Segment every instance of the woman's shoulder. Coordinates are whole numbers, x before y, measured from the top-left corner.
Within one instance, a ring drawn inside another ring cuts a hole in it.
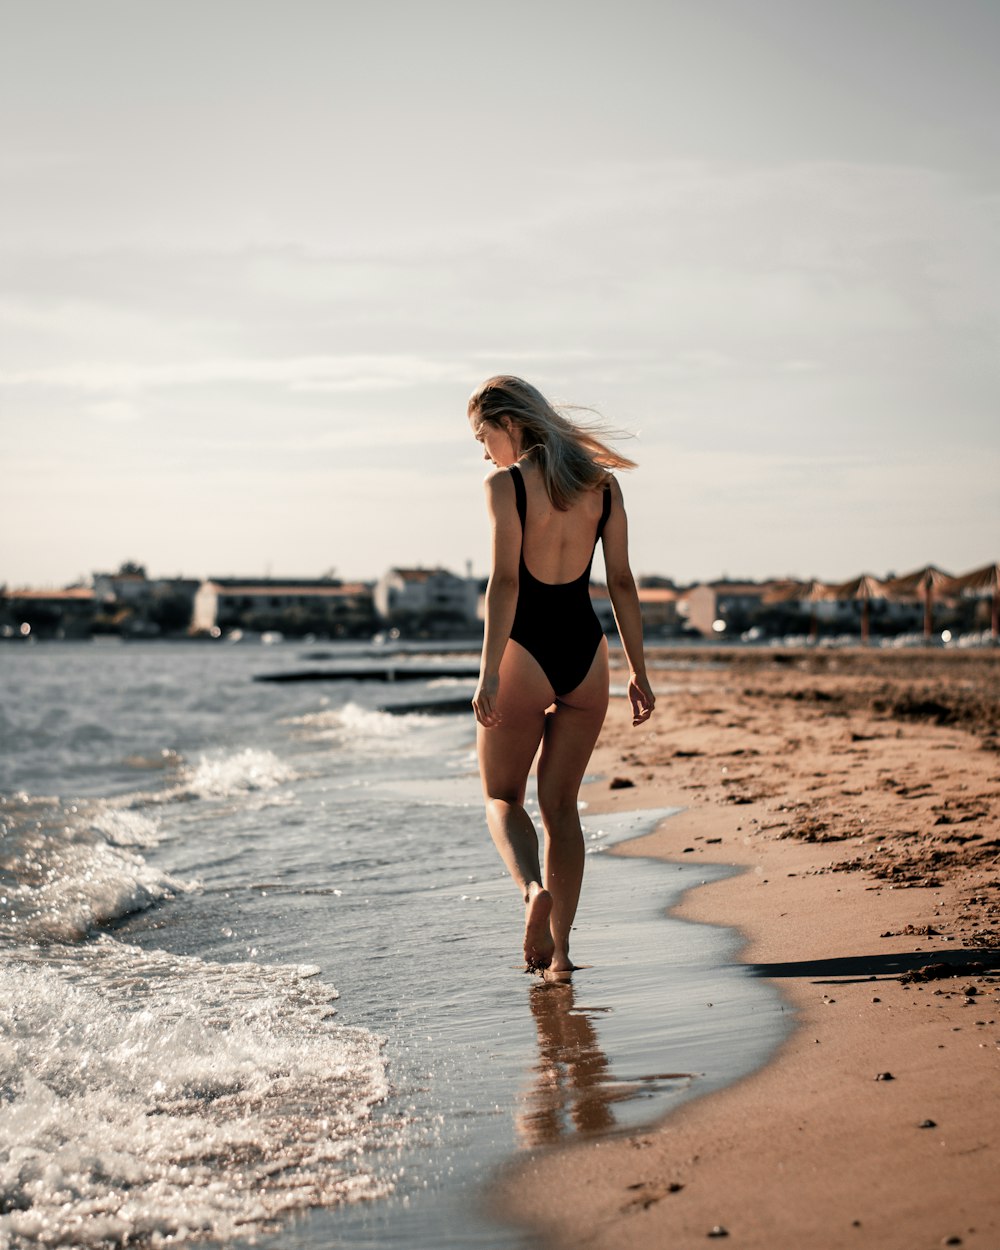
[[[617,479],[610,471],[603,471],[601,475],[591,486],[584,489],[599,495],[610,493],[613,499],[621,499],[621,489]]]
[[[487,497],[491,502],[514,501],[515,497],[515,488],[511,473],[508,468],[498,467],[492,467],[484,477],[484,487]]]
[[[494,466],[488,470],[484,477],[484,485],[487,490],[494,490],[499,486],[503,490],[503,484],[511,484],[511,468],[507,467]]]

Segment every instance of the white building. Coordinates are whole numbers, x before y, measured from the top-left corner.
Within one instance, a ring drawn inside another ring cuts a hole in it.
[[[375,586],[374,603],[379,616],[387,623],[404,624],[419,622],[426,625],[469,624],[476,620],[476,581],[470,577],[462,578],[442,568],[392,568],[387,571]]]
[[[760,608],[763,597],[771,588],[771,583],[741,583],[726,581],[697,584],[686,593],[688,622],[705,637],[738,635],[750,625],[754,615]]]
[[[195,596],[192,626],[195,632],[204,633],[235,628],[258,630],[275,630],[289,633],[322,632],[337,635],[369,632],[373,623],[372,588],[362,583],[346,584],[326,579],[311,580],[227,578],[210,578],[201,584]]]

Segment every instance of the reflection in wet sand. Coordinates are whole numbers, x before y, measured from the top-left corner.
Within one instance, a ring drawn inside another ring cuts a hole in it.
[[[632,1096],[636,1088],[616,1083],[590,1017],[594,1012],[574,1007],[574,984],[567,982],[540,982],[531,987],[529,998],[538,1033],[539,1055],[531,1088],[523,1095],[521,1108],[515,1117],[518,1134],[522,1146],[533,1147],[554,1143],[574,1135],[606,1132],[616,1127],[612,1104]]]

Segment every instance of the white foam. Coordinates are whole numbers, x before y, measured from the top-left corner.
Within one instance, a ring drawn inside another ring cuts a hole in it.
[[[401,739],[407,737],[416,728],[434,726],[435,718],[427,714],[411,713],[396,715],[381,711],[365,708],[353,703],[348,703],[341,710],[341,718],[344,728],[350,732],[367,738],[390,739]]]
[[[0,1089],[0,1246],[154,1244],[195,1235],[227,1239],[275,1227],[276,1220],[298,1209],[384,1195],[392,1185],[373,1176],[364,1156],[372,1107],[388,1095],[381,1040],[366,1031],[331,1023],[333,990],[288,968],[218,964],[125,946],[106,937],[83,948],[24,953],[0,967]]]
[[[188,771],[181,788],[185,792],[201,798],[221,798],[249,792],[273,789],[293,779],[296,774],[292,768],[270,751],[247,747],[233,754],[213,756],[203,755],[197,765]]]
[[[152,867],[137,853],[90,837],[75,839],[69,829],[65,834],[32,830],[8,833],[3,864],[7,880],[0,894],[0,936],[12,937],[19,942],[43,940],[72,941],[83,937],[96,925],[112,921],[194,887]]]
[[[363,753],[376,749],[382,754],[404,755],[420,753],[427,750],[426,733],[443,730],[442,718],[422,713],[395,714],[368,708],[350,702],[339,708],[330,709],[293,718],[287,722],[298,726],[309,740],[330,742],[342,748]]]
[[[90,827],[100,833],[111,843],[118,846],[155,846],[160,840],[160,827],[155,819],[139,811],[119,809],[109,807],[96,813],[90,817]]]

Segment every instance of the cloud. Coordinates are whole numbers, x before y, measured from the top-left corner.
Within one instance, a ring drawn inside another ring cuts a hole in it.
[[[194,359],[148,364],[109,361],[79,362],[56,365],[46,369],[0,370],[0,386],[58,388],[88,392],[138,391],[168,387],[192,387],[247,383],[286,387],[294,391],[343,390],[347,391],[410,388],[468,377],[468,367],[454,362],[430,360],[414,356],[363,356],[280,357],[271,360],[247,357]]]
[[[136,405],[125,400],[107,400],[86,405],[85,410],[88,414],[102,421],[113,422],[128,422],[137,420],[141,414]]]
[[[966,488],[995,441],[998,247],[990,198],[962,180],[930,170],[839,163],[770,165],[661,162],[606,164],[551,172],[518,210],[413,246],[398,238],[377,252],[347,256],[336,242],[194,250],[180,241],[168,248],[0,252],[0,400],[22,419],[7,433],[13,466],[48,462],[52,494],[85,462],[112,491],[115,477],[151,472],[180,489],[194,472],[219,518],[244,504],[247,489],[294,498],[310,457],[329,491],[353,493],[363,471],[370,495],[410,518],[405,541],[432,560],[471,555],[451,516],[437,518],[441,499],[465,500],[473,453],[463,450],[465,397],[482,376],[498,370],[522,371],[555,398],[597,406],[614,423],[640,431],[636,537],[644,570],[682,571],[680,558],[643,537],[695,515],[711,519],[685,541],[684,574],[720,568],[727,543],[744,571],[790,571],[805,550],[867,550],[871,532],[896,533],[892,516],[908,517],[922,539],[935,533],[911,507],[913,480],[894,466],[956,466],[937,477],[936,496],[954,547],[959,529],[987,528],[996,500]],[[392,550],[392,526],[379,523],[354,535],[358,573],[404,557]],[[814,525],[800,501],[829,498],[846,519],[837,528]],[[441,472],[455,487],[427,501],[425,474],[443,460]],[[862,463],[881,476],[878,491],[845,466]]]
[[[998,254],[990,203],[957,179],[928,170],[829,163],[763,166],[662,162],[605,164],[551,173],[517,211],[414,246],[390,238],[377,252],[346,254],[332,238],[323,243],[217,249],[105,250],[91,255],[0,255],[0,278],[24,310],[23,333],[44,341],[48,316],[56,365],[72,364],[72,336],[79,332],[89,360],[120,362],[122,322],[131,320],[128,366],[185,372],[193,380],[269,380],[280,370],[305,370],[302,384],[362,389],[419,382],[419,369],[446,375],[492,344],[507,343],[517,353],[584,351],[593,365],[631,351],[677,368],[686,359],[746,360],[752,356],[861,358],[873,336],[892,347],[924,334],[998,325],[993,293]],[[6,325],[17,330],[8,295]]]

